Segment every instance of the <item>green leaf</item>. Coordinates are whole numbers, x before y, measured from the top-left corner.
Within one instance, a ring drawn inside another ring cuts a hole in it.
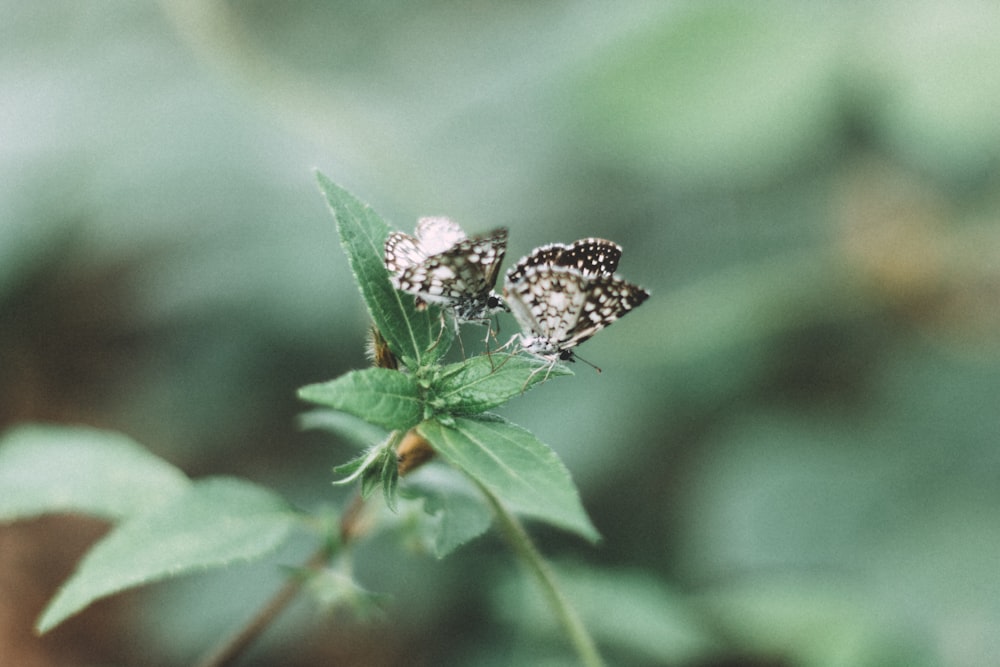
[[[398,458],[394,448],[385,448],[381,468],[379,474],[379,482],[383,492],[383,496],[386,503],[390,510],[396,512],[396,492],[399,480],[398,467]]]
[[[370,451],[355,457],[347,462],[334,467],[333,472],[338,475],[343,475],[345,479],[334,481],[333,484],[341,484],[351,482],[363,472],[372,457]]]
[[[427,465],[406,478],[405,487],[408,495],[424,498],[423,509],[430,518],[430,540],[436,556],[441,559],[460,546],[484,533],[492,523],[493,512],[480,491],[469,478],[453,468],[442,465]]]
[[[447,365],[436,379],[432,388],[433,406],[437,409],[456,414],[476,414],[500,405],[517,396],[552,376],[572,375],[572,371],[562,364],[551,365],[543,360],[517,355],[480,355],[459,363]]]
[[[379,455],[373,462],[362,469],[360,479],[360,491],[362,498],[367,499],[374,491],[382,486],[382,477],[386,454],[385,450],[379,450]]]
[[[109,519],[116,519],[147,511],[183,493],[191,483],[183,473],[121,434],[89,428],[31,425],[9,430],[0,443],[0,521],[22,519],[54,512],[77,512]]]
[[[524,429],[503,420],[459,417],[450,426],[436,421],[425,421],[417,428],[440,455],[488,490],[508,509],[518,514],[539,519],[575,532],[592,541],[599,539],[599,535],[587,516],[569,473],[553,451]]]
[[[412,370],[437,360],[448,350],[454,335],[453,327],[443,323],[440,309],[431,307],[418,312],[412,297],[393,288],[384,264],[384,243],[391,229],[370,207],[317,171],[317,179],[335,219],[342,244],[373,320],[394,353]]]
[[[413,376],[399,371],[377,368],[371,368],[350,372],[332,381],[302,387],[297,394],[303,400],[339,410],[361,418],[370,423],[389,429],[405,430],[417,424],[423,417],[423,407],[418,383]]]
[[[304,413],[297,418],[298,426],[304,430],[321,430],[333,433],[360,448],[367,448],[378,442],[383,441],[387,434],[386,430],[369,423],[356,416],[335,410],[317,409]]]
[[[134,516],[114,528],[85,555],[74,574],[66,582],[44,611],[36,626],[40,633],[46,632],[96,600],[129,588],[204,569],[259,558],[279,546],[298,519],[282,499],[268,490],[241,480],[226,478],[212,478],[193,484],[186,492],[150,512]]]
[[[334,473],[347,476],[332,483],[339,486],[360,479],[360,491],[363,498],[367,498],[377,487],[382,489],[387,506],[392,510],[396,511],[396,491],[399,479],[399,458],[396,450],[405,432],[398,430],[393,432],[385,442],[371,447],[363,454],[346,463],[334,468]]]

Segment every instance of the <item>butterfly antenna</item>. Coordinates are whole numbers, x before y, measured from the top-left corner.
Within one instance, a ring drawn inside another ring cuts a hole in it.
[[[602,373],[602,369],[594,364],[581,357],[577,354],[573,354],[574,359],[578,360],[587,365],[595,369],[597,373]]]

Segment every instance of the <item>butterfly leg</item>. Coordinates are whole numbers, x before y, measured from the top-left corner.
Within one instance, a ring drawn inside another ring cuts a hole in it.
[[[443,309],[440,314],[441,314],[440,327],[439,333],[434,343],[428,348],[428,352],[434,350],[440,343],[443,337],[443,333],[447,325],[446,316]],[[456,334],[457,336],[458,325],[457,320],[454,325],[456,330]],[[459,339],[459,340],[461,344],[461,340]]]
[[[543,359],[547,362],[545,366],[540,366],[531,372],[522,387],[521,393],[524,393],[535,376],[540,372],[544,370],[545,374],[541,382],[547,381],[554,367],[559,360],[558,357],[553,357],[545,356],[539,358]]]
[[[492,351],[490,348],[490,339],[497,340],[496,332],[492,326],[493,322],[492,318],[488,318],[482,322],[487,328],[487,332],[484,341],[484,350],[491,363],[491,370],[495,371],[496,367],[493,364]],[[501,347],[496,349],[496,352],[504,348]],[[498,323],[497,331],[499,328],[499,321]]]

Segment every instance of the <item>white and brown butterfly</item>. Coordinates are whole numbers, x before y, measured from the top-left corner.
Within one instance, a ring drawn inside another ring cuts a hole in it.
[[[506,274],[504,293],[511,311],[521,328],[519,339],[521,349],[552,362],[574,360],[574,348],[645,301],[650,296],[646,290],[614,275],[622,252],[620,246],[604,239],[586,238],[569,245],[552,244],[538,248],[515,264]]]
[[[497,228],[481,236],[468,237],[458,224],[445,217],[424,217],[419,220],[413,236],[398,231],[390,233],[385,242],[385,264],[394,288],[414,295],[419,309],[431,303],[451,309],[457,322],[486,322],[495,313],[507,309],[501,297],[493,291],[506,250],[508,232],[506,228]]]

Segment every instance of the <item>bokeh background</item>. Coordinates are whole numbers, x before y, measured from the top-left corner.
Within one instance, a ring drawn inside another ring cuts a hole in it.
[[[447,214],[474,232],[506,224],[511,234],[508,264],[542,243],[602,235],[625,246],[620,274],[652,291],[648,303],[580,349],[603,373],[583,367],[512,402],[503,414],[535,432],[565,460],[604,539],[596,548],[545,526],[531,529],[555,561],[613,665],[982,665],[1000,662],[1000,128],[1000,9],[988,3],[475,2],[379,2],[168,0],[158,3],[6,2],[0,29],[0,426],[33,420],[91,424],[125,432],[193,476],[234,473],[273,487],[306,509],[341,508],[350,496],[330,486],[331,468],[354,454],[351,444],[297,429],[295,388],[362,366],[366,316],[313,175],[318,167],[406,231],[420,215]],[[357,569],[363,584],[392,598],[380,618],[320,617],[305,599],[265,636],[243,665],[563,665],[574,659],[501,544],[489,535],[438,562],[388,531],[360,548]],[[47,598],[104,526],[78,518],[54,517],[0,528],[0,665],[184,665],[252,614],[300,558],[295,544],[270,562],[162,584],[101,602],[41,640],[29,628]],[[517,329],[504,318],[500,338]]]

